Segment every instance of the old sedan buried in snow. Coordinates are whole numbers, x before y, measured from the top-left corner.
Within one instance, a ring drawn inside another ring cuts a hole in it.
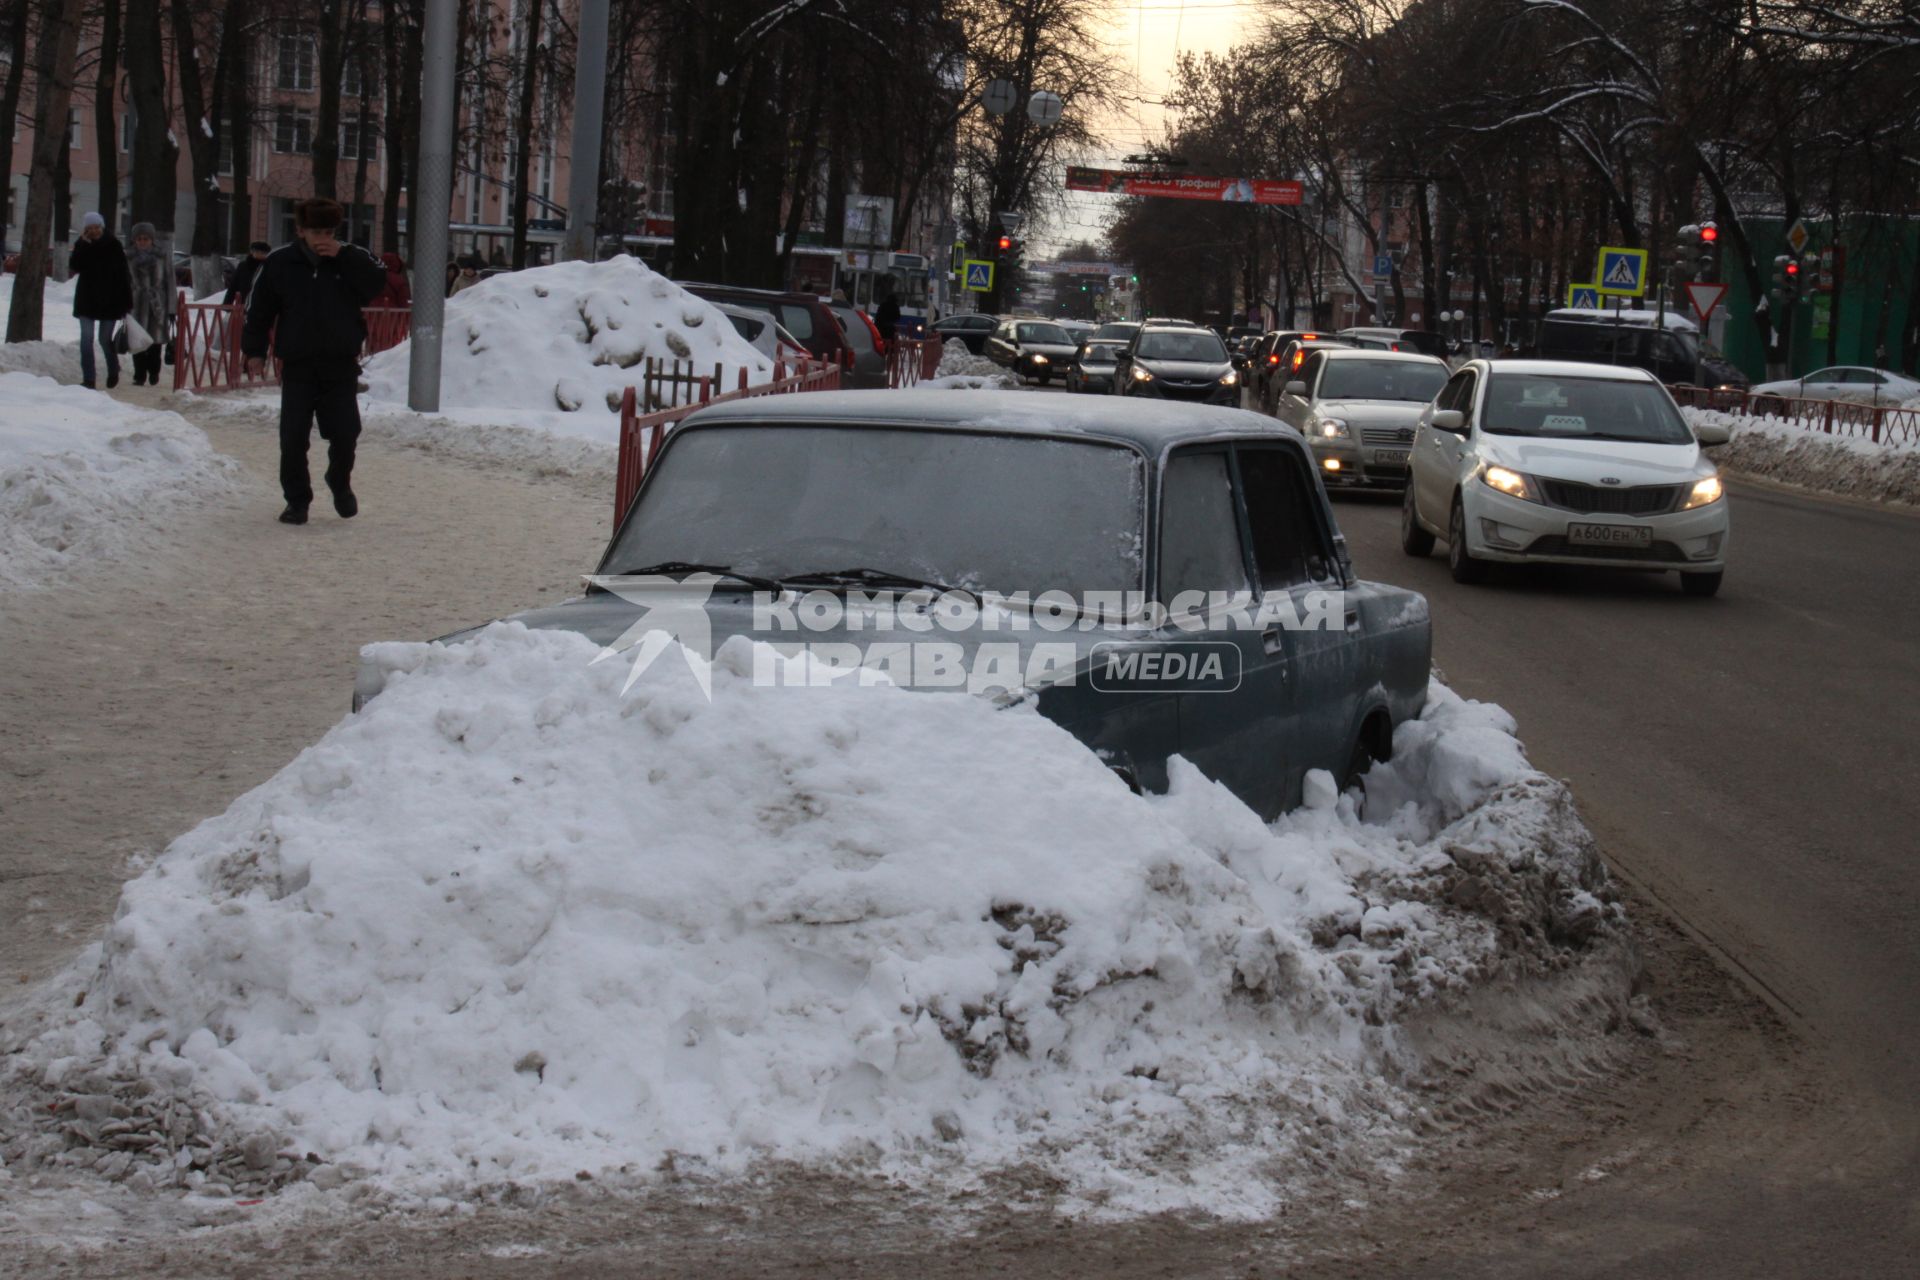
[[[1033,704],[1141,789],[1164,789],[1171,757],[1179,754],[1269,818],[1300,800],[1305,773],[1322,768],[1345,782],[1391,750],[1394,727],[1423,707],[1431,652],[1427,607],[1416,593],[1357,580],[1302,438],[1253,413],[1155,402],[1073,401],[1005,392],[904,391],[763,397],[698,410],[671,433],[620,522],[586,596],[514,616],[527,627],[575,630],[612,649],[640,647],[691,599],[701,637],[675,626],[682,642],[759,639],[770,679],[789,684],[796,668]],[[373,655],[363,664],[355,702],[375,695],[386,676]],[[814,664],[774,662],[775,650]]]

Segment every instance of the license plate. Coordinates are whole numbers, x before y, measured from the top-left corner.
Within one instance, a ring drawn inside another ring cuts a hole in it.
[[[1390,449],[1377,449],[1372,452],[1371,460],[1374,464],[1383,466],[1406,467],[1410,456],[1410,450]]]
[[[1649,527],[1610,524],[1574,523],[1568,526],[1568,543],[1576,545],[1649,548],[1652,541],[1652,531]]]

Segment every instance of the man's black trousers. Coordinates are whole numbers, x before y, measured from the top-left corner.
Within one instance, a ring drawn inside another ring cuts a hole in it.
[[[327,486],[336,493],[349,488],[361,424],[357,404],[359,369],[356,361],[336,362],[286,362],[282,367],[281,438],[281,483],[287,504],[301,509],[310,505],[314,496],[307,463],[311,429],[317,419],[320,437],[328,442]]]

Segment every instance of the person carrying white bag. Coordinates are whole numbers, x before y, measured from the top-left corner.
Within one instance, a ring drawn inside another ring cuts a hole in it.
[[[142,222],[132,228],[132,252],[129,259],[132,279],[133,306],[124,323],[125,349],[132,357],[135,385],[159,385],[162,352],[170,311],[169,304],[172,293],[169,265],[159,249],[154,229],[150,223]]]

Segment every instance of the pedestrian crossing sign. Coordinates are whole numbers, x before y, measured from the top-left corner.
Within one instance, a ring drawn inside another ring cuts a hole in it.
[[[964,260],[964,290],[989,293],[993,288],[994,264],[991,260]]]
[[[1641,297],[1645,293],[1648,255],[1647,250],[1603,245],[1599,252],[1595,287],[1600,295]]]
[[[1566,306],[1570,308],[1599,310],[1601,306],[1601,295],[1596,283],[1585,283],[1575,284],[1568,284]]]

